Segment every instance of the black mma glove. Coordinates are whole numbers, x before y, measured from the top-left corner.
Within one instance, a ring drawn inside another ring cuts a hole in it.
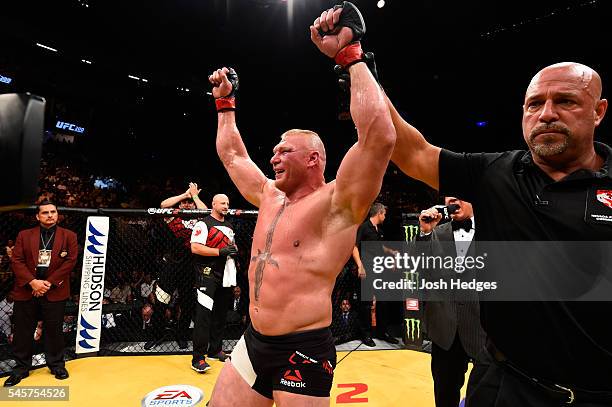
[[[334,59],[336,64],[340,65],[345,69],[356,63],[364,60],[364,54],[361,48],[360,41],[366,31],[365,22],[359,10],[352,2],[345,1],[340,5],[334,6],[334,10],[342,6],[342,11],[337,26],[340,27],[347,27],[351,29],[353,34],[352,42],[338,52]]]
[[[217,111],[220,112],[230,110],[235,110],[236,106],[235,98],[239,87],[239,83],[238,76],[236,72],[233,68],[228,68],[229,72],[227,73],[227,77],[232,86],[232,90],[228,95],[215,99],[215,103]]]
[[[219,256],[229,256],[234,255],[238,253],[238,249],[236,245],[230,245],[232,246],[227,246],[220,249],[219,250]]]
[[[338,8],[342,8],[339,21],[336,26],[339,27],[346,27],[351,28],[353,35],[353,42],[359,42],[365,33],[366,31],[365,23],[363,17],[357,7],[352,3],[348,1],[344,1],[342,4],[338,4],[334,6],[333,10],[337,10]],[[319,34],[323,36],[330,34],[319,29]]]

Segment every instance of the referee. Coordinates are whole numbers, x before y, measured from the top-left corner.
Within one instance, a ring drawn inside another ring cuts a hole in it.
[[[442,193],[472,202],[478,223],[475,238],[481,241],[612,241],[612,202],[605,199],[612,189],[612,150],[608,145],[594,141],[594,132],[604,118],[608,105],[607,100],[601,99],[602,87],[601,77],[592,69],[579,63],[559,63],[544,68],[533,77],[526,91],[523,109],[523,136],[529,150],[498,153],[458,154],[429,144],[417,130],[405,122],[388,101],[398,137],[392,159],[407,175],[425,182]],[[486,348],[490,366],[474,368],[469,382],[479,382],[468,394],[466,402],[469,407],[494,406],[558,406],[566,403],[586,407],[612,406],[612,330],[602,327],[612,314],[612,302],[557,302],[481,302],[481,321],[489,339]]]

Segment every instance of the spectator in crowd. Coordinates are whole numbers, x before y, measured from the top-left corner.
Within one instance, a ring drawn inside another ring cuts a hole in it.
[[[140,299],[141,297],[141,285],[143,281],[144,277],[144,272],[141,270],[134,270],[132,273],[130,281],[130,285],[132,293],[132,298],[136,299]]]
[[[153,288],[153,282],[151,276],[151,274],[147,273],[145,274],[144,275],[143,280],[140,286],[140,297],[143,302],[146,303],[151,301],[150,298]]]
[[[117,326],[115,321],[114,314],[111,312],[107,312],[102,314],[102,327],[106,329],[114,328]],[[109,296],[104,296],[102,303],[104,305],[102,306],[106,305],[111,304],[110,295],[109,293]]]
[[[188,326],[191,318],[187,315],[184,322],[182,322],[180,308],[178,305],[180,295],[178,287],[174,287],[173,291],[169,291],[174,277],[170,277],[173,271],[177,270],[177,264],[184,260],[175,258],[175,250],[171,249],[161,258],[161,278],[152,282],[151,293],[148,297],[148,303],[153,304],[153,326],[156,328],[152,331],[153,335],[144,345],[144,349],[148,350],[168,340],[175,340],[180,348],[184,349],[188,346],[178,327],[178,323],[184,323]],[[160,282],[166,281],[165,285],[159,286]]]
[[[152,317],[154,312],[153,308],[150,304],[146,304],[142,307],[141,311],[142,321],[142,327],[141,327],[143,331],[147,331],[150,330],[153,324],[153,319]]]
[[[359,337],[358,329],[359,327],[359,317],[357,313],[351,309],[350,299],[346,298],[341,301],[339,312],[335,313],[332,324],[332,333],[335,340],[335,344],[341,344],[352,340]]]
[[[85,158],[73,149],[68,148],[67,144],[48,141],[45,144],[44,152],[41,162],[41,176],[39,182],[39,187],[42,192],[39,196],[39,201],[46,200],[51,200],[65,206],[76,206],[89,208],[119,206],[120,197],[117,191],[122,189],[120,183],[110,177],[99,174],[91,176],[91,169],[85,169]]]
[[[9,258],[9,260],[12,256],[12,255],[14,248],[14,241],[10,239],[9,239],[6,246],[5,247],[5,253]]]
[[[248,304],[245,300],[242,295],[242,291],[240,286],[235,286],[233,289],[233,295],[232,304],[230,309],[227,313],[226,324],[239,324],[242,328],[246,328],[248,311]]]
[[[63,321],[63,333],[68,333],[73,332],[76,328],[76,316],[74,315],[65,315]]]
[[[132,301],[133,297],[132,296],[132,292],[130,284],[125,277],[120,277],[117,284],[111,291],[110,295],[110,299],[112,303],[117,303],[126,304]]]
[[[42,202],[38,207],[37,219],[40,225],[23,231],[18,234],[12,258],[12,267],[15,277],[13,292],[15,302],[14,307],[14,320],[15,324],[13,349],[16,365],[10,377],[5,381],[4,386],[13,386],[29,375],[32,364],[32,332],[38,319],[36,317],[40,312],[45,328],[45,356],[47,365],[56,378],[62,380],[68,378],[68,373],[65,368],[62,326],[66,300],[70,294],[70,273],[75,266],[78,254],[77,238],[75,233],[57,225],[58,215],[56,206],[49,202]]]
[[[171,295],[163,294],[156,289],[155,283],[152,290],[158,294],[151,295],[152,301],[155,305],[145,304],[142,309],[143,328],[146,332],[147,341],[144,345],[144,350],[149,350],[169,340],[176,340],[182,350],[188,345],[181,345],[181,340],[177,335],[177,325],[181,318],[180,297],[178,288],[177,287]]]
[[[10,269],[10,258],[8,255],[4,254],[0,254],[0,272],[7,273]],[[0,282],[3,282],[7,276],[1,275],[0,276]]]
[[[169,208],[174,206],[177,204],[179,205],[179,209],[208,209],[204,202],[200,199],[199,195],[201,191],[198,187],[197,183],[189,182],[189,188],[182,194],[170,197],[162,201],[160,205],[161,208]],[[166,218],[166,223],[171,223],[175,219],[181,219],[179,218]]]

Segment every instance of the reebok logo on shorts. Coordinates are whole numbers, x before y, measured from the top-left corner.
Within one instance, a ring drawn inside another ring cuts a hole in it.
[[[284,385],[289,387],[300,388],[305,388],[306,384],[302,381],[302,377],[300,371],[296,369],[292,370],[286,370],[286,371],[280,381],[280,383]]]

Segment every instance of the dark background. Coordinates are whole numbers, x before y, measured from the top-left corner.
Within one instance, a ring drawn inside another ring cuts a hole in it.
[[[356,137],[352,124],[338,120],[338,93],[332,63],[310,43],[308,25],[334,1],[312,0],[193,0],[156,1],[74,0],[35,2],[22,0],[11,5],[5,1],[0,12],[0,74],[14,78],[10,85],[0,83],[0,93],[28,91],[46,97],[48,104],[46,129],[53,130],[57,119],[85,126],[85,133],[76,137],[76,144],[89,155],[89,165],[125,177],[197,176],[201,186],[212,193],[229,192],[233,208],[250,206],[236,194],[215,153],[216,118],[206,76],[220,66],[234,66],[240,75],[238,123],[253,160],[271,177],[270,154],[281,133],[291,128],[308,128],[320,133],[328,148],[327,180],[333,179],[340,159]],[[435,144],[460,151],[497,151],[524,147],[521,132],[521,106],[526,85],[535,72],[549,64],[562,61],[582,62],[595,68],[604,78],[604,97],[612,74],[610,62],[611,8],[609,1],[428,1],[389,0],[383,9],[376,8],[376,0],[354,0],[362,11],[368,28],[362,48],[375,52],[382,83],[401,114]],[[414,184],[390,167],[385,183],[387,189],[414,188]],[[609,117],[595,138],[608,141]],[[35,46],[37,42],[59,49],[57,53]],[[128,75],[146,78],[148,82],[129,79]]]

